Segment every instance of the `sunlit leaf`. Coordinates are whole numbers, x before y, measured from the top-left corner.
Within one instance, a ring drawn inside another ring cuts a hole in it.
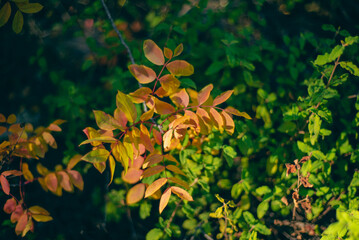
[[[223,132],[224,120],[225,119],[223,119],[221,114],[219,114],[217,110],[213,108],[210,108],[210,116],[215,125],[220,131],[221,132]]]
[[[228,90],[230,91],[227,91],[221,94],[215,98],[213,102],[213,106],[219,105],[220,104],[224,102],[229,99],[230,95],[231,96],[233,92],[233,90]]]
[[[154,64],[158,65],[162,65],[166,62],[165,61],[162,50],[160,49],[154,41],[150,40],[145,40],[143,46],[143,48],[145,56],[148,60]]]
[[[186,61],[182,60],[176,60],[166,65],[168,71],[172,74],[176,76],[189,76],[193,74],[194,73],[194,69],[193,66]]]
[[[177,89],[178,89],[180,85],[180,81],[177,78],[170,74],[165,74],[167,75],[162,76],[159,80],[163,89],[169,94],[175,93]]]
[[[37,206],[33,206],[28,209],[31,214],[36,215],[43,215],[48,216],[51,214],[48,211],[41,207],[36,205]]]
[[[60,185],[64,190],[68,192],[72,192],[73,190],[73,186],[69,176],[65,171],[60,171],[56,173],[58,174],[56,175],[58,175],[60,179],[59,178],[60,182]]]
[[[129,96],[135,104],[136,103],[142,103],[147,100],[149,96],[152,92],[152,90],[150,88],[146,87],[142,87],[131,93],[130,92]]]
[[[198,102],[198,105],[202,105],[205,101],[206,102],[209,97],[211,92],[213,89],[213,84],[210,84],[208,85],[201,90],[198,94],[197,98]]]
[[[183,50],[183,44],[182,43],[180,44],[175,48],[174,52],[174,56],[173,57],[179,56],[181,54]]]
[[[129,168],[127,171],[127,173],[122,175],[122,179],[126,182],[133,184],[139,181],[142,174],[143,174],[143,170],[134,168]]]
[[[234,133],[234,129],[235,125],[233,119],[224,111],[221,112],[221,113],[225,121],[225,128],[224,128],[227,133],[231,135]]]
[[[10,2],[6,2],[0,10],[0,27],[1,27],[6,24],[9,18],[10,18],[11,12],[11,7]]]
[[[171,129],[167,131],[163,136],[163,147],[165,151],[168,151],[170,148],[171,144],[171,140],[173,136],[173,129]]]
[[[224,109],[226,112],[234,115],[243,117],[247,119],[252,119],[247,113],[238,111],[239,110],[232,108],[234,107],[226,107],[228,108]]]
[[[50,145],[52,148],[56,149],[57,147],[56,141],[55,140],[53,136],[48,132],[43,132],[42,135],[46,143]]]
[[[150,120],[153,116],[154,112],[154,108],[151,108],[151,109],[141,115],[140,120],[144,122]]]
[[[165,170],[165,167],[161,165],[157,165],[157,166],[152,167],[145,170],[143,173],[142,177],[144,178],[152,176],[156,174],[160,173]]]
[[[181,188],[174,186],[172,186],[171,189],[171,191],[177,195],[179,197],[184,200],[191,201],[193,201],[193,199],[191,195],[185,190]]]
[[[144,168],[146,168],[153,165],[158,163],[162,161],[163,160],[163,156],[159,154],[152,154],[148,155],[148,156],[144,162],[143,167]]]
[[[174,113],[175,112],[175,108],[170,104],[160,100],[156,98],[155,99],[155,112],[162,115]]]
[[[19,219],[16,225],[15,229],[15,233],[18,235],[20,235],[22,233],[26,226],[28,221],[28,216],[25,212]]]
[[[45,178],[45,182],[48,189],[53,192],[56,192],[58,185],[58,180],[55,173],[49,173]]]
[[[101,174],[105,171],[106,167],[106,162],[96,162],[94,163],[93,164],[93,165]]]
[[[88,153],[84,156],[83,155],[82,160],[92,163],[101,162],[105,162],[108,158],[110,154],[106,149],[96,149]]]
[[[40,222],[48,222],[53,220],[54,219],[50,216],[44,215],[32,215],[32,217],[35,221]]]
[[[174,177],[170,177],[169,180],[187,189],[189,189],[189,187],[188,183],[187,183],[184,181],[178,178]]]
[[[96,141],[106,143],[112,143],[117,141],[118,140],[112,137],[106,136],[100,136],[102,137],[98,137],[86,140],[82,142],[79,146],[86,144],[91,143]]]
[[[136,203],[142,199],[144,195],[145,191],[145,184],[143,183],[139,183],[130,189],[127,194],[126,199],[127,204],[130,205]]]
[[[159,213],[161,214],[164,209],[167,205],[169,201],[171,194],[171,187],[170,187],[166,189],[163,193],[160,200],[159,207]]]
[[[124,112],[125,115],[128,120],[129,121],[133,123],[136,119],[137,117],[137,113],[135,105],[127,95],[119,91],[116,97],[116,104],[119,109]]]
[[[118,125],[116,120],[110,115],[105,113],[105,112],[97,110],[94,110],[95,119],[98,127],[101,129],[111,131],[118,128],[119,129],[123,129],[122,127]]]
[[[167,178],[161,178],[154,181],[151,185],[150,184],[146,190],[145,194],[145,198],[149,197],[150,196],[160,189],[161,187],[167,183]]]
[[[172,50],[166,47],[164,49],[164,55],[167,59],[171,59],[173,57],[173,53]]]
[[[162,136],[161,134],[157,129],[153,128],[152,131],[154,137],[157,144],[160,145],[162,144]]]
[[[181,89],[180,91],[171,95],[170,97],[172,101],[176,106],[181,107],[187,107],[189,103],[189,96],[186,91],[185,89]]]
[[[20,33],[23,27],[23,24],[24,22],[22,13],[18,10],[15,15],[13,20],[12,27],[13,31],[17,34]]]
[[[128,67],[130,72],[135,78],[136,80],[142,84],[146,84],[150,83],[156,79],[156,73],[150,68],[146,66],[142,65],[133,64]]]

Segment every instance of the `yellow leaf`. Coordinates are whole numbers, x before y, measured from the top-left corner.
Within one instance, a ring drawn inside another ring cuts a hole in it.
[[[24,178],[28,181],[30,181],[34,179],[34,177],[30,170],[29,169],[28,162],[27,164],[26,162],[22,164],[22,171]]]
[[[178,89],[180,85],[180,81],[172,75],[171,74],[167,74],[163,76],[162,76],[159,80],[163,89],[170,95],[170,94],[175,93],[177,89]]]
[[[46,176],[49,172],[49,170],[40,163],[38,163],[36,167],[38,173],[42,175],[42,176]]]
[[[13,114],[12,114],[8,116],[7,121],[8,124],[14,124],[16,121],[16,116]]]
[[[171,59],[173,55],[173,54],[172,50],[166,47],[164,49],[164,55],[167,59]]]
[[[156,98],[154,99],[155,105],[155,112],[162,115],[174,113],[175,112],[175,108],[171,105],[168,103],[162,101]]]
[[[130,205],[136,203],[142,199],[145,191],[145,184],[143,183],[139,183],[130,189],[127,194],[126,199],[127,204]]]
[[[54,219],[50,216],[42,215],[32,215],[32,217],[35,221],[40,222],[46,222],[51,221]]]
[[[150,88],[146,87],[141,87],[134,92],[129,94],[129,96],[135,104],[136,103],[142,103],[146,101],[151,93],[152,93],[152,90]]]
[[[77,154],[73,156],[70,160],[67,165],[67,169],[70,170],[77,165],[78,162],[81,161],[82,155],[78,154]]]
[[[109,159],[109,163],[111,176],[110,181],[108,185],[110,185],[112,183],[115,171],[116,162],[115,162],[114,158],[110,155]]]
[[[163,156],[165,157],[163,158],[165,158],[170,161],[176,163],[176,165],[179,165],[179,163],[172,155],[168,154],[167,154]]]
[[[151,152],[151,154],[147,156],[146,160],[144,161],[143,166],[144,169],[148,167],[158,163],[162,161],[163,160],[163,156],[159,154],[154,153],[153,155]]]
[[[193,66],[186,61],[182,60],[176,60],[166,65],[168,71],[172,74],[176,76],[189,76],[193,74],[194,73],[194,69]]]
[[[160,49],[154,41],[150,40],[145,40],[143,46],[144,53],[146,58],[151,62],[154,64],[159,65],[163,65],[165,61],[164,58],[162,50]]]
[[[140,120],[144,122],[151,119],[153,116],[154,112],[154,108],[151,109],[141,115]]]
[[[128,67],[130,72],[135,78],[136,80],[142,84],[146,84],[150,83],[156,79],[156,73],[150,68],[146,66],[142,65],[133,64]]]
[[[189,189],[189,185],[184,181],[175,177],[170,177],[169,180],[187,189]]]
[[[145,197],[143,198],[146,198],[150,196],[160,189],[161,187],[167,183],[167,178],[161,178],[155,181],[150,185],[148,187],[145,192]]]
[[[22,12],[27,13],[35,13],[41,11],[43,7],[41,4],[37,3],[30,3],[26,2],[28,3],[17,3],[17,5]]]
[[[118,124],[118,122],[110,115],[105,113],[105,112],[97,110],[94,110],[95,119],[98,127],[101,129],[105,130],[110,131],[117,129],[124,130],[124,128]]]
[[[191,201],[193,201],[193,199],[191,195],[185,190],[181,188],[174,186],[172,186],[171,189],[171,191],[177,195],[179,197],[184,200]]]
[[[171,194],[171,187],[170,187],[166,189],[163,193],[160,200],[159,209],[159,213],[161,214],[164,209],[167,205],[169,201]]]
[[[93,165],[101,174],[105,171],[106,167],[106,162],[96,162],[94,163],[93,164]]]
[[[49,215],[51,214],[48,211],[41,207],[36,205],[37,206],[33,206],[28,209],[31,214],[40,215],[50,216]]]
[[[112,143],[117,141],[118,140],[112,137],[106,136],[100,136],[102,137],[97,137],[83,141],[79,146],[90,143],[98,141],[99,142],[108,143]]]
[[[108,158],[110,154],[106,149],[99,148],[101,149],[96,149],[88,153],[84,156],[83,155],[82,160],[92,163],[105,162]]]
[[[55,140],[53,136],[48,132],[43,132],[42,135],[46,143],[50,145],[52,148],[56,149],[57,147],[56,141]]]
[[[169,151],[171,144],[171,140],[173,136],[173,129],[171,129],[167,131],[163,136],[163,146],[165,151]]]
[[[127,95],[119,91],[116,97],[116,104],[119,109],[124,112],[125,115],[128,120],[129,121],[133,123],[136,119],[137,117],[137,113],[135,105]]]
[[[214,109],[215,108],[210,108],[210,116],[212,120],[214,123],[214,124],[221,133],[223,132],[224,120],[221,114],[217,113],[219,112]]]

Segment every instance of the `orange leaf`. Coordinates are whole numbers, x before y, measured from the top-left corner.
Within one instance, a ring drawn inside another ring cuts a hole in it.
[[[59,171],[58,173],[57,171],[57,175],[59,176],[60,181],[60,185],[64,190],[68,192],[72,192],[73,190],[73,186],[70,180],[70,178],[68,174],[64,171]]]
[[[155,103],[155,112],[162,115],[174,113],[175,112],[175,108],[171,105],[168,103],[162,101],[156,98],[154,99]]]
[[[155,95],[156,95],[161,98],[168,96],[169,96],[169,93],[168,93],[164,90],[162,86],[160,87],[155,91]]]
[[[16,121],[16,116],[13,114],[12,114],[8,116],[7,121],[8,124],[14,124]]]
[[[45,178],[45,182],[48,189],[53,192],[56,192],[58,185],[58,180],[55,173],[52,173],[48,174]]]
[[[20,171],[16,170],[7,170],[9,171],[5,171],[1,173],[2,175],[6,177],[11,175],[16,176],[20,176],[24,174]]]
[[[0,178],[1,185],[3,192],[7,195],[9,195],[10,191],[10,185],[8,181],[4,175],[1,175]]]
[[[180,44],[175,48],[174,53],[174,57],[178,56],[182,53],[183,49],[183,44],[182,43]]]
[[[34,215],[42,215],[49,216],[50,214],[47,210],[41,207],[36,205],[37,206],[33,206],[28,209],[31,214]]]
[[[114,159],[110,154],[109,160],[109,164],[111,176],[110,181],[108,185],[110,185],[112,183],[115,171],[115,169],[116,163]]]
[[[171,94],[175,92],[179,88],[180,84],[180,81],[172,75],[171,74],[167,74],[163,76],[159,79],[159,80],[163,89],[168,93],[166,94]]]
[[[133,184],[139,181],[142,174],[143,174],[143,170],[134,168],[129,168],[126,174],[125,175],[123,171],[122,178],[125,182],[132,184]]]
[[[144,122],[151,119],[153,116],[154,112],[154,108],[151,108],[151,109],[141,115],[140,120]]]
[[[0,126],[0,136],[6,132],[7,130],[7,128],[3,126]]]
[[[28,181],[32,180],[34,179],[33,175],[29,169],[28,162],[27,164],[26,162],[22,164],[22,170],[24,178]]]
[[[203,120],[206,125],[210,127],[212,124],[212,122],[208,113],[204,109],[200,108],[198,108],[197,111],[197,115]]]
[[[132,162],[129,163],[129,167],[131,168],[140,169],[142,166],[144,162],[144,158],[141,156],[138,157],[133,160],[133,164]]]
[[[84,183],[81,175],[78,171],[72,170],[67,170],[68,175],[69,174],[71,181],[75,187],[76,187],[80,190],[82,191],[84,187]]]
[[[46,143],[50,145],[52,148],[56,149],[57,147],[56,141],[55,140],[53,136],[48,132],[43,132],[42,135]]]
[[[158,190],[164,185],[166,184],[167,180],[167,178],[161,178],[155,181],[146,189],[145,196],[144,198],[146,198],[150,196],[156,192]]]
[[[171,187],[170,187],[166,189],[163,193],[160,200],[159,209],[159,213],[161,214],[164,209],[167,205],[169,201],[171,194]]]
[[[163,158],[165,158],[170,161],[176,163],[176,165],[179,165],[179,163],[172,155],[168,154],[167,154],[163,156],[165,157]]]
[[[63,130],[58,126],[58,125],[51,123],[48,127],[47,129],[51,131],[54,131],[59,132]]]
[[[6,119],[4,115],[0,113],[0,123],[2,123],[6,122]]]
[[[154,128],[153,127],[152,132],[154,137],[157,144],[160,145],[162,144],[162,136],[160,132]]]
[[[145,184],[143,183],[139,183],[130,189],[127,194],[126,199],[127,204],[130,205],[136,203],[142,199],[144,195],[145,189]]]
[[[16,223],[15,232],[18,236],[19,235],[22,233],[26,226],[28,221],[28,216],[25,212],[19,219],[17,225]]]
[[[165,61],[164,58],[162,50],[160,49],[154,41],[150,40],[145,40],[143,46],[144,53],[146,58],[151,62],[154,64],[159,65],[163,65]]]
[[[146,168],[153,165],[158,163],[162,161],[163,160],[163,156],[159,154],[152,154],[148,155],[148,156],[144,162],[143,167],[144,168]]]
[[[223,110],[226,111],[226,112],[234,115],[243,117],[247,119],[252,119],[247,113],[238,111],[239,110],[232,108],[234,107],[228,107],[225,109]]]
[[[164,49],[164,55],[167,59],[171,59],[173,55],[173,54],[172,50],[166,47]]]
[[[224,121],[221,114],[217,113],[219,112],[213,108],[210,108],[210,114],[211,118],[215,125],[220,131],[222,133],[223,131]]]
[[[130,72],[136,79],[136,80],[142,84],[146,84],[150,83],[156,79],[156,73],[150,68],[146,66],[142,65],[133,64],[128,67]]]
[[[117,122],[122,128],[126,128],[126,127],[128,120],[124,112],[118,108],[116,108],[114,112],[114,118]]]
[[[186,176],[186,174],[176,166],[174,165],[167,165],[166,168],[171,171],[175,173],[180,174],[184,176]]]
[[[193,199],[191,195],[185,190],[181,188],[174,186],[172,186],[171,189],[171,191],[177,195],[179,197],[184,200],[191,201],[193,201]]]
[[[4,208],[3,209],[5,213],[10,214],[15,210],[17,203],[15,199],[13,198],[9,198],[11,199],[8,199],[4,205]]]
[[[231,90],[227,91],[221,94],[215,98],[213,102],[213,106],[219,105],[220,104],[224,102],[232,95],[233,91],[234,90]]]
[[[171,177],[168,179],[175,183],[187,189],[189,189],[189,185],[184,181],[175,177]]]
[[[235,125],[233,120],[229,114],[228,114],[224,111],[222,111],[222,115],[225,120],[225,130],[228,134],[232,135],[234,133],[234,129]]]
[[[116,97],[116,104],[119,109],[124,112],[125,115],[128,120],[129,121],[133,123],[136,120],[137,116],[137,111],[135,105],[127,95],[119,91]]]
[[[206,102],[209,97],[212,90],[213,90],[213,86],[214,85],[210,84],[208,85],[201,90],[198,94],[197,98],[198,102],[198,105],[202,105],[205,101]]]
[[[182,60],[176,60],[166,65],[168,71],[172,74],[176,76],[189,76],[193,74],[194,73],[194,69],[192,65],[186,61]]]
[[[171,129],[167,131],[163,136],[163,146],[165,151],[168,151],[170,148],[171,144],[171,140],[173,136],[173,129]]]
[[[142,103],[146,101],[149,96],[152,92],[152,90],[150,88],[146,87],[141,87],[134,92],[129,94],[129,96],[135,104],[136,103]]]
[[[12,213],[10,219],[12,223],[14,223],[18,221],[19,219],[23,214],[23,209],[21,204],[20,204],[16,206],[14,211]]]
[[[145,170],[142,175],[143,177],[144,178],[152,176],[156,174],[160,173],[165,170],[165,167],[161,165],[157,165],[157,166],[152,167]]]
[[[185,89],[181,89],[180,91],[171,95],[170,98],[175,105],[179,107],[187,107],[189,103],[189,95],[187,93]]]

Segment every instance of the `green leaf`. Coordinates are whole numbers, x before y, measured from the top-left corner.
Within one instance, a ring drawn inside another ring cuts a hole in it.
[[[11,7],[10,2],[6,2],[2,8],[0,10],[0,27],[1,27],[7,23],[7,22],[10,17],[11,13]]]
[[[297,141],[297,145],[300,151],[305,152],[303,153],[308,153],[312,151],[312,147],[300,141]]]
[[[13,20],[12,27],[13,30],[16,34],[20,33],[23,27],[23,24],[24,22],[22,13],[19,11],[17,11],[15,15]]]
[[[245,220],[249,225],[253,225],[256,221],[253,215],[253,214],[248,211],[244,211],[246,212],[243,212],[243,216]]]
[[[257,215],[260,220],[266,213],[269,208],[269,202],[267,201],[263,201],[258,205],[257,210]]]
[[[271,230],[266,226],[263,224],[259,223],[255,225],[254,229],[258,231],[260,233],[264,235],[271,235]]]
[[[278,131],[285,133],[291,133],[295,131],[296,129],[296,124],[293,122],[288,121],[283,123],[279,126]]]
[[[214,61],[216,62],[212,62],[212,63],[207,69],[205,73],[206,76],[211,75],[217,73],[219,71],[224,67],[224,63],[219,61]]]
[[[163,231],[161,229],[155,228],[151,230],[146,234],[146,240],[158,240],[162,238],[163,236]]]
[[[243,187],[241,182],[237,183],[232,186],[231,192],[231,195],[233,199],[238,199],[238,198],[241,194],[243,190]]]
[[[188,87],[192,88],[196,90],[197,88],[196,83],[192,80],[189,78],[184,78],[180,80],[182,88],[183,87]]]
[[[268,193],[271,193],[271,189],[267,186],[262,186],[260,187],[259,187],[255,190],[258,195],[261,196]]]
[[[37,3],[18,3],[17,5],[20,10],[21,11],[25,13],[36,13],[42,10],[43,6],[41,4]]]
[[[152,205],[146,201],[145,201],[141,203],[139,213],[141,219],[145,219],[150,216]]]
[[[345,61],[341,62],[340,61],[340,66],[348,71],[352,74],[356,76],[359,76],[359,69],[356,65],[351,62]]]
[[[128,121],[132,122],[132,123],[136,121],[137,115],[137,111],[135,105],[127,95],[119,91],[116,97],[116,104],[119,109],[123,112],[128,120]]]
[[[322,121],[318,115],[314,114],[310,116],[309,121],[308,127],[310,135],[310,141],[313,146],[317,141],[321,125]]]
[[[84,156],[81,159],[88,162],[92,163],[96,163],[105,162],[108,158],[110,154],[106,149],[97,149],[88,153]]]
[[[337,45],[331,52],[330,54],[326,53],[323,55],[318,55],[316,60],[314,62],[315,65],[317,65],[321,66],[331,62],[335,60],[340,56],[343,54],[344,48],[342,45]]]
[[[234,147],[228,146],[224,146],[223,149],[224,156],[230,168],[233,165],[233,161],[234,159],[237,155],[236,151],[232,148]]]

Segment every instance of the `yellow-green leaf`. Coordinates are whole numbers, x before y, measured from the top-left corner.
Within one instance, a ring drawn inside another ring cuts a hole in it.
[[[154,108],[151,108],[151,109],[141,115],[140,120],[144,122],[151,119],[153,116],[154,112]]]
[[[41,4],[37,3],[18,3],[17,5],[20,10],[21,11],[25,13],[36,13],[42,10],[43,6]]]
[[[166,47],[164,49],[164,54],[167,59],[171,59],[173,57],[173,53],[172,50]]]
[[[224,109],[226,112],[234,115],[243,117],[247,119],[253,119],[245,112],[241,112],[236,109],[235,109],[232,107],[226,107],[228,108]]]
[[[43,215],[48,216],[51,214],[48,211],[41,207],[36,205],[37,206],[33,206],[28,209],[30,213],[38,215]]]
[[[32,217],[35,221],[40,222],[46,222],[51,221],[54,219],[50,216],[44,215],[32,215]]]
[[[133,123],[136,119],[137,117],[137,113],[135,105],[127,95],[119,91],[116,97],[116,104],[119,109],[124,112],[125,115],[128,120],[129,121]]]
[[[123,130],[123,127],[118,124],[114,118],[110,115],[102,111],[96,110],[94,110],[95,119],[97,124],[100,129],[111,131],[111,130],[118,129]]]
[[[143,46],[144,53],[146,58],[151,62],[154,64],[159,65],[163,65],[165,61],[164,58],[162,50],[160,49],[154,41],[150,40],[145,40]]]
[[[10,2],[6,2],[2,8],[0,10],[0,27],[1,27],[6,24],[11,14],[11,7]]]
[[[183,49],[183,44],[182,43],[180,44],[175,48],[174,53],[174,57],[178,56],[182,53]]]
[[[86,161],[91,163],[104,162],[106,161],[110,154],[106,149],[97,149],[87,153],[84,157],[83,155],[82,160]]]
[[[82,142],[79,146],[90,143],[96,141],[107,143],[112,143],[118,141],[115,138],[107,136],[100,136],[102,137],[98,137],[86,140]]]
[[[17,34],[20,33],[23,27],[23,24],[24,22],[22,13],[18,10],[15,15],[13,20],[12,27],[13,31]]]
[[[112,183],[115,171],[116,162],[115,162],[114,158],[110,155],[109,159],[109,163],[111,176],[110,181],[108,185],[110,185]]]

